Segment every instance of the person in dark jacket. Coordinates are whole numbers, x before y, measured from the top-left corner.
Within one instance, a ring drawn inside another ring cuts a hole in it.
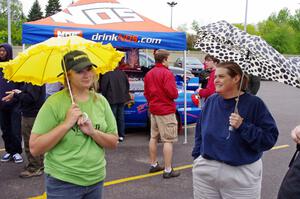
[[[16,99],[9,102],[4,102],[0,100],[0,124],[2,133],[2,137],[4,141],[5,149],[6,153],[1,157],[1,162],[7,162],[13,159],[15,163],[22,163],[23,159],[21,155],[22,151],[21,140],[22,142],[21,133],[21,115],[17,105]],[[0,68],[0,99],[6,96],[8,91],[19,88],[18,84],[13,83],[6,80],[3,76],[2,68]],[[4,62],[8,61],[12,59],[12,47],[8,44],[0,44],[0,62]]]
[[[225,62],[217,65],[214,82],[217,92],[207,99],[200,115],[200,124],[195,135],[195,145],[192,154],[195,159],[193,165],[193,181],[194,199],[209,195],[212,198],[260,198],[262,174],[262,163],[261,159],[263,152],[272,148],[276,143],[278,136],[278,130],[275,122],[271,114],[263,101],[259,98],[246,92],[239,93],[239,87],[242,83],[242,91],[247,87],[247,77],[241,82],[242,71],[239,65],[234,62]],[[239,94],[238,112],[234,112],[237,98]]]
[[[300,184],[300,158],[299,154],[300,148],[300,125],[297,125],[291,132],[291,136],[293,140],[297,145],[297,149],[290,163],[289,168],[282,182],[279,190],[278,197],[277,199],[298,199],[300,195],[300,188],[299,190]]]
[[[260,87],[260,85],[261,77],[259,76],[257,76],[250,74],[248,76],[249,82],[248,80],[248,85],[246,90],[250,93],[254,95],[256,95],[257,94]]]
[[[100,82],[100,90],[103,96],[106,98],[110,105],[113,113],[116,119],[118,129],[119,141],[121,142],[124,140],[125,136],[125,130],[124,109],[124,104],[130,100],[129,89],[129,82],[127,76],[124,71],[123,71],[118,68],[117,68],[113,71],[111,71],[106,73],[101,77]]]
[[[32,128],[36,117],[39,110],[43,104],[45,100],[45,86],[35,86],[29,83],[25,83],[19,89],[15,89],[9,92],[10,93],[6,97],[2,98],[2,101],[8,102],[13,100],[17,100],[19,104],[20,110],[22,114],[21,128],[24,141],[25,152],[28,160],[28,164],[25,168],[25,170],[21,172],[19,176],[23,178],[26,178],[43,175],[43,155],[33,157],[29,149],[29,140]]]

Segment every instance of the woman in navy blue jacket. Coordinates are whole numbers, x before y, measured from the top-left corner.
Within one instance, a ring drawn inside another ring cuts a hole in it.
[[[261,157],[264,151],[271,149],[276,142],[278,135],[278,130],[275,121],[264,103],[261,99],[244,91],[247,86],[247,78],[245,77],[242,83],[242,91],[240,94],[238,106],[238,113],[234,113],[236,101],[239,94],[239,86],[241,82],[242,71],[238,64],[231,62],[226,62],[218,65],[216,70],[214,83],[216,87],[216,93],[208,98],[203,108],[200,118],[200,124],[195,136],[195,144],[192,155],[195,158],[193,168],[193,178],[194,198],[239,198],[256,199],[260,197],[262,174],[262,166]]]
[[[2,67],[0,70],[0,124],[2,133],[2,137],[4,141],[6,153],[1,157],[1,162],[7,162],[13,159],[15,163],[22,163],[23,159],[21,155],[22,151],[21,142],[22,141],[21,134],[21,116],[17,101],[15,100],[8,102],[1,101],[2,98],[6,96],[8,91],[20,88],[17,84],[10,82],[3,78]],[[12,47],[8,44],[0,44],[0,62],[4,62],[8,61],[12,59]]]

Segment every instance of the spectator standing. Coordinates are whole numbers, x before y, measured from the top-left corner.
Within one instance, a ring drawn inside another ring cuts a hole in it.
[[[300,148],[300,125],[297,125],[291,132],[291,136],[293,140],[297,145],[297,149],[290,163],[289,167],[290,167],[285,176],[281,184],[278,195],[278,199],[298,199],[300,195],[300,188],[299,190],[300,182],[300,158],[299,154]]]
[[[106,175],[106,171],[105,148],[116,148],[118,139],[116,122],[110,107],[106,99],[101,95],[96,93],[93,87],[96,77],[95,71],[92,67],[96,67],[84,52],[76,50],[68,53],[63,57],[66,70],[74,98],[75,103],[72,103],[68,87],[60,91],[49,97],[40,110],[35,121],[30,138],[30,152],[35,156],[45,154],[46,191],[48,199],[57,198],[102,198],[103,181]]]
[[[16,100],[13,100],[9,102],[0,101],[0,124],[2,133],[2,137],[4,141],[5,149],[6,153],[1,157],[1,162],[7,162],[13,159],[15,163],[22,163],[23,159],[21,155],[22,151],[22,147],[21,144],[22,140],[21,135],[21,116]],[[8,81],[4,79],[3,75],[2,68],[0,68],[0,99],[6,96],[8,91],[19,88],[19,85]],[[4,62],[8,61],[12,59],[12,47],[8,44],[0,44],[0,62]]]
[[[218,65],[216,69],[215,76],[216,93],[208,98],[200,114],[200,124],[195,136],[195,144],[192,155],[195,159],[193,165],[193,180],[194,198],[196,199],[208,196],[215,199],[228,198],[248,198],[259,199],[261,191],[262,169],[262,163],[261,159],[263,152],[270,149],[275,145],[278,135],[278,130],[275,122],[271,114],[261,99],[242,91],[239,98],[238,113],[234,113],[236,100],[239,94],[239,88],[242,83],[242,90],[246,89],[247,83],[247,77],[241,83],[242,71],[238,64],[231,62],[226,62]],[[234,130],[230,131],[228,126],[232,126]]]
[[[125,130],[124,109],[125,103],[129,101],[130,100],[129,89],[129,82],[126,73],[123,71],[118,67],[113,71],[108,72],[103,75],[100,80],[100,86],[102,95],[107,99],[111,107],[113,113],[117,122],[118,129],[119,141],[121,142],[124,140],[125,136]],[[121,61],[119,66],[122,66],[123,61]]]
[[[256,95],[257,94],[260,87],[260,85],[261,77],[259,76],[257,76],[250,74],[248,76],[249,81],[248,85],[247,90],[250,94]]]
[[[205,88],[199,88],[195,91],[200,94],[198,95],[202,98],[206,99],[211,95],[215,93],[215,89],[214,80],[216,66],[219,62],[219,60],[214,57],[213,56],[208,54],[208,55],[205,56],[205,63],[204,61],[205,70],[210,71],[209,78],[208,76],[207,84]],[[204,84],[206,84],[205,81]]]
[[[8,102],[16,99],[19,103],[20,110],[22,115],[21,126],[21,131],[23,136],[25,151],[28,162],[27,166],[26,166],[24,171],[21,172],[19,176],[23,178],[27,178],[42,175],[44,167],[43,166],[43,155],[37,156],[38,157],[33,157],[29,149],[29,140],[31,132],[36,116],[38,112],[45,100],[45,86],[35,86],[29,83],[25,83],[19,89],[15,89],[10,92],[10,94],[3,98],[2,97],[2,101]]]
[[[172,73],[168,68],[169,64],[168,62],[169,52],[165,50],[157,50],[155,53],[155,64],[154,68],[149,71],[146,75],[144,79],[144,94],[147,100],[151,116],[151,136],[149,144],[150,160],[151,165],[150,169],[150,173],[159,171],[164,170],[163,174],[163,178],[167,178],[176,177],[181,174],[177,171],[173,171],[172,165],[173,143],[177,141],[178,132],[177,131],[178,126],[176,118],[176,105],[174,100],[178,97],[178,91],[176,87],[175,79]],[[157,145],[159,137],[163,143],[164,168],[159,165],[157,159]]]

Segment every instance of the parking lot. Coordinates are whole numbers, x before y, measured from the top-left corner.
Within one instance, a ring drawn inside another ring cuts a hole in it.
[[[184,135],[179,135],[179,141],[174,147],[174,162],[173,166],[181,171],[180,177],[172,179],[163,179],[161,174],[148,174],[148,134],[145,129],[130,129],[127,133],[125,142],[119,144],[117,150],[107,150],[107,177],[105,181],[104,194],[104,199],[154,199],[167,199],[171,198],[180,199],[188,199],[192,198],[192,171],[191,173],[192,158],[190,154],[193,146],[194,129],[191,125],[188,129],[188,143],[183,145]],[[263,159],[264,169],[263,174],[262,199],[275,199],[281,181],[287,169],[288,164],[294,151],[295,147],[290,138],[290,130],[296,125],[300,123],[300,93],[298,89],[278,83],[266,81],[262,83],[259,95],[265,102],[274,116],[280,131],[280,135],[275,148],[264,155]],[[0,198],[15,198],[19,199],[38,196],[44,194],[44,180],[43,176],[29,179],[20,179],[18,176],[25,164],[18,164],[10,163],[0,163]],[[0,142],[0,155],[4,154],[2,139]],[[162,160],[162,145],[158,146],[160,152],[159,159]]]

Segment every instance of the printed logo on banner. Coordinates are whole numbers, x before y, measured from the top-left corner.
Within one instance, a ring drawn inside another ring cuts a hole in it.
[[[83,35],[82,31],[78,30],[61,29],[55,29],[54,32],[54,36],[57,37],[62,37],[75,36],[79,36],[83,37]]]
[[[144,37],[138,37],[138,35],[120,34],[111,33],[113,34],[106,33],[100,34],[101,33],[97,33],[92,35],[92,39],[93,41],[97,41],[104,42],[102,41],[115,42],[119,41],[126,42],[144,43],[147,44],[160,44],[162,41],[163,40],[158,38]]]
[[[56,22],[69,23],[92,25],[99,24],[104,24],[124,22],[139,22],[144,21],[140,16],[131,9],[125,8],[121,5],[117,3],[92,3],[94,4],[83,5],[68,7],[67,10],[68,13],[62,11],[50,17]]]

